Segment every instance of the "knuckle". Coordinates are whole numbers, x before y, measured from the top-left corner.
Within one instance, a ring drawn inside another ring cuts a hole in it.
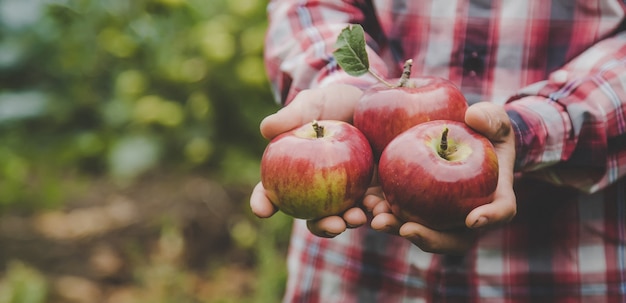
[[[511,132],[511,125],[510,120],[506,119],[500,119],[498,123],[496,134],[496,138],[504,138],[508,136]]]
[[[418,247],[425,252],[430,253],[440,253],[444,251],[442,247],[437,242],[430,239],[420,237],[419,239],[416,239],[412,242]]]

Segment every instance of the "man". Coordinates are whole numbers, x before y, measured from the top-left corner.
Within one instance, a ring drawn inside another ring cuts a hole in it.
[[[317,118],[351,121],[353,109],[364,89],[376,80],[366,77],[352,78],[340,69],[332,55],[337,34],[349,24],[361,24],[366,30],[371,68],[390,78],[398,76],[404,59],[414,59],[413,75],[433,75],[450,79],[460,87],[470,103],[465,123],[493,140],[500,163],[500,178],[494,202],[474,209],[466,219],[466,230],[450,232],[435,231],[413,222],[402,222],[392,215],[382,193],[374,184],[361,205],[340,215],[307,222],[295,221],[289,254],[289,279],[284,302],[626,302],[626,202],[625,198],[626,146],[626,35],[624,28],[626,3],[614,0],[566,1],[367,1],[270,1],[266,54],[267,68],[277,100],[285,107],[261,122],[261,133],[268,139]],[[259,182],[250,199],[251,208],[258,217],[269,217],[276,211]]]

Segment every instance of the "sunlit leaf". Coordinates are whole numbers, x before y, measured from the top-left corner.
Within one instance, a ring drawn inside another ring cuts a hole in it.
[[[198,58],[192,58],[186,60],[181,64],[180,69],[180,73],[183,79],[188,82],[197,82],[201,80],[206,76],[207,72],[207,67],[204,59]]]
[[[144,92],[148,84],[148,78],[143,72],[139,70],[134,69],[121,72],[117,76],[115,84],[117,93],[123,96],[135,96]]]
[[[76,136],[75,142],[80,154],[89,156],[92,155],[96,155],[104,149],[105,145],[103,141],[96,133],[92,132],[85,132]]]
[[[123,58],[129,57],[134,54],[138,47],[135,41],[131,37],[112,27],[110,27],[105,29],[99,34],[98,39],[101,47],[109,52],[115,56]]]
[[[236,44],[235,33],[238,29],[237,21],[233,17],[221,15],[198,25],[194,30],[196,39],[197,39],[201,51],[209,61],[224,62],[230,59],[235,55],[237,46]]]
[[[130,121],[133,111],[133,107],[130,102],[126,102],[120,99],[115,99],[110,101],[103,104],[101,110],[104,122],[107,127],[120,127]]]
[[[183,5],[187,3],[187,0],[158,0],[156,1],[162,3],[171,7],[178,7]]]
[[[230,11],[238,15],[246,17],[251,16],[261,8],[263,3],[262,1],[252,0],[228,0],[227,3]]]
[[[255,226],[254,227],[248,219],[240,218],[234,222],[230,230],[231,237],[235,240],[236,244],[244,248],[249,248],[253,246],[258,238],[257,229]]]
[[[250,56],[243,59],[237,64],[236,69],[238,78],[245,84],[255,85],[259,86],[268,84],[264,63],[262,59],[256,56]]]
[[[203,120],[213,114],[214,109],[213,108],[211,101],[207,95],[200,91],[196,91],[191,94],[187,101],[187,107],[189,111],[192,116],[199,120]]]
[[[202,163],[206,161],[212,153],[214,148],[209,141],[205,138],[196,137],[189,141],[185,147],[185,154],[188,160],[193,163]]]
[[[205,36],[201,43],[201,49],[206,58],[213,61],[220,62],[224,62],[230,59],[235,55],[236,48],[235,37],[227,33],[221,32],[223,33],[215,33]]]
[[[165,100],[159,96],[153,95],[145,96],[137,100],[134,112],[134,117],[136,121],[146,124],[157,123],[172,127],[179,125],[184,120],[184,114],[181,105],[172,101]]]
[[[262,58],[262,53],[263,51],[265,34],[267,27],[265,23],[262,23],[245,29],[241,34],[240,39],[240,44],[243,48],[243,52],[248,55],[253,55]]]
[[[23,303],[42,303],[46,302],[48,291],[48,284],[44,275],[38,270],[31,266],[19,261],[11,261],[8,266],[4,283],[2,283],[3,292],[9,295],[0,295],[0,303],[14,303],[18,302]]]

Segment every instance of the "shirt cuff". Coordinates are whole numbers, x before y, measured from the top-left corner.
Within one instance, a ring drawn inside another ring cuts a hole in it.
[[[546,97],[540,96],[525,96],[504,105],[505,109],[510,118],[515,135],[516,143],[516,154],[515,171],[532,171],[553,165],[561,161],[573,145],[570,141],[572,128],[570,119],[562,105]]]

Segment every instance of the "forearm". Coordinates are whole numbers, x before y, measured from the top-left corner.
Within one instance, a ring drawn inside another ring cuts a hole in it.
[[[375,18],[366,15],[371,14],[372,8],[367,6],[366,1],[305,1],[275,0],[270,2],[268,9],[269,23],[266,40],[265,55],[266,68],[270,79],[276,100],[283,104],[289,103],[297,93],[305,89],[313,88],[330,83],[344,83],[364,87],[374,82],[372,78],[364,77],[354,78],[342,72],[333,57],[334,45],[341,30],[349,24],[359,24],[375,22]],[[367,36],[369,58],[373,69],[384,75],[386,71],[385,65],[377,55],[375,50],[380,47],[377,41]],[[371,24],[367,24],[365,28],[376,28]]]
[[[623,176],[626,171],[626,147],[624,139],[626,135],[626,32],[603,40],[554,73],[546,83],[536,86],[536,91],[529,96],[521,96],[505,105],[513,124],[516,135],[516,169],[542,178],[558,184],[572,186],[587,192],[592,192],[607,186]]]

